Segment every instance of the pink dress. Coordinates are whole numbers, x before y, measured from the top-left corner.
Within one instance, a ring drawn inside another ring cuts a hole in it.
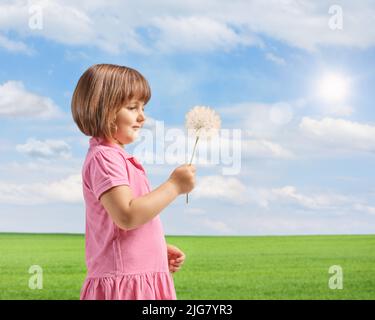
[[[138,197],[150,192],[150,185],[142,165],[119,145],[108,143],[100,138],[90,138],[90,146],[82,169],[83,191],[86,207],[86,233],[85,246],[87,273],[80,295],[80,300],[135,300],[175,300],[176,296],[173,279],[168,267],[167,249],[162,226],[159,215],[150,221],[136,229],[126,231],[120,228],[115,224],[98,199],[102,193],[115,186],[128,185],[132,190],[134,197]]]

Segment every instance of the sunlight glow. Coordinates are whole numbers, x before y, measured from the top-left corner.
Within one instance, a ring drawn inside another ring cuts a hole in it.
[[[340,102],[344,101],[347,97],[349,93],[349,79],[345,76],[339,74],[333,73],[326,73],[318,82],[317,88],[319,97],[328,102]]]

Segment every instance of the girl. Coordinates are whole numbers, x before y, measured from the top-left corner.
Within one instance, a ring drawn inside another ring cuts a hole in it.
[[[138,71],[122,66],[101,64],[90,67],[80,78],[74,92],[71,106],[74,120],[84,134],[90,136],[90,146],[82,170],[83,193],[86,207],[86,223],[85,248],[88,273],[81,291],[80,299],[152,299],[177,299],[171,273],[179,270],[185,259],[184,253],[176,247],[166,244],[159,214],[166,207],[179,195],[191,191],[195,184],[195,167],[191,165],[183,165],[175,169],[167,180],[152,192],[144,169],[140,163],[122,147],[135,141],[145,121],[144,108],[151,96],[150,88],[147,81]]]

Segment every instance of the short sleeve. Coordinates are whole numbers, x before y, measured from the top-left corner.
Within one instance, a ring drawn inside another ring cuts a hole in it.
[[[107,150],[105,151],[98,151],[92,158],[88,166],[88,172],[91,188],[95,196],[98,200],[103,193],[113,187],[121,185],[129,185],[129,180],[126,161],[122,155],[115,151]]]

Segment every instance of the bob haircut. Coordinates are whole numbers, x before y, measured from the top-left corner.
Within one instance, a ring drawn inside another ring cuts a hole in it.
[[[151,90],[147,81],[139,72],[134,69],[123,66],[108,64],[96,64],[87,69],[80,78],[74,91],[71,104],[71,109],[74,121],[82,132],[86,135],[108,139],[113,137],[114,123],[116,115],[121,108],[133,100],[139,101],[146,105],[151,96]]]

